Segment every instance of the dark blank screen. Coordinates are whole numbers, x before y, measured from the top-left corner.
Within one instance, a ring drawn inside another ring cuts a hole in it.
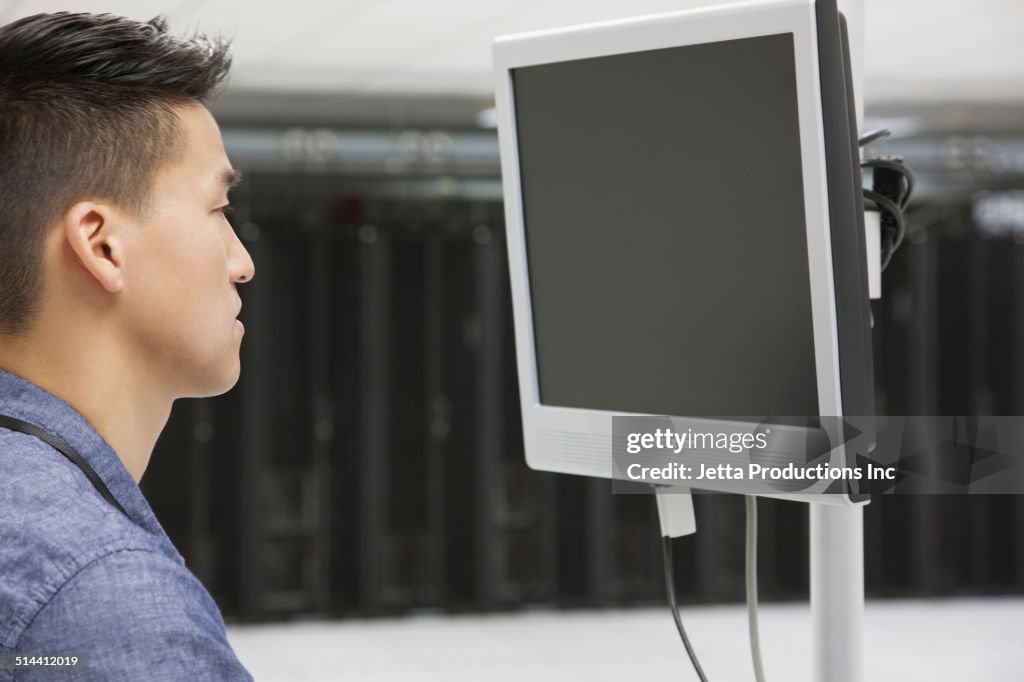
[[[818,415],[793,45],[792,34],[775,35],[518,68],[512,71],[529,273],[541,403],[546,405],[685,416]]]

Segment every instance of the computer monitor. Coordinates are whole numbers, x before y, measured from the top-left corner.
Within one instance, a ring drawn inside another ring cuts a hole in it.
[[[631,478],[612,460],[614,416],[664,415],[677,431],[795,434],[813,434],[806,424],[873,414],[870,322],[860,174],[845,28],[833,0],[773,0],[663,14],[498,38],[494,45],[496,97],[519,379],[527,463],[535,469],[611,478]],[[857,484],[792,485],[724,479],[694,482],[694,488],[838,503],[860,502]],[[683,450],[680,461],[745,463],[773,456],[773,441],[741,452]],[[827,442],[825,460],[836,468],[855,461],[845,435]]]

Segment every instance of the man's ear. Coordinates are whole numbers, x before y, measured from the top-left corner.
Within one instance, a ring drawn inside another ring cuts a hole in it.
[[[73,206],[63,217],[63,235],[80,263],[88,273],[92,275],[103,288],[112,293],[120,292],[124,285],[123,268],[123,240],[117,229],[118,225],[118,211],[110,205],[89,201],[81,201]]]

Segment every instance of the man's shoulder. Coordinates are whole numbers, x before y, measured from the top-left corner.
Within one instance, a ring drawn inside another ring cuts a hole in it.
[[[133,523],[99,496],[78,469],[47,445],[36,439],[18,434],[5,433],[0,438],[0,590],[0,649],[12,646],[20,633],[65,584],[88,565],[119,552],[129,551],[152,555],[152,561],[163,560],[160,540]]]
[[[95,679],[196,680],[245,680],[251,682],[251,677],[237,659],[227,639],[223,621],[211,597],[188,570],[170,557],[145,551],[123,550],[102,557],[85,567],[67,582],[20,635],[14,649],[16,653],[47,651],[77,652],[85,658]]]

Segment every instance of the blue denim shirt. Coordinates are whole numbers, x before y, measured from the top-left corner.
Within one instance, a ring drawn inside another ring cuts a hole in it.
[[[0,369],[0,413],[34,424],[65,440],[90,464],[128,514],[128,518],[105,500],[76,466],[53,448],[32,436],[0,428],[0,680],[119,680],[144,681],[252,680],[228,644],[222,617],[207,591],[186,567],[137,486],[111,447],[79,413],[61,400],[24,379]],[[81,661],[74,667],[15,667],[13,654],[76,655]]]

